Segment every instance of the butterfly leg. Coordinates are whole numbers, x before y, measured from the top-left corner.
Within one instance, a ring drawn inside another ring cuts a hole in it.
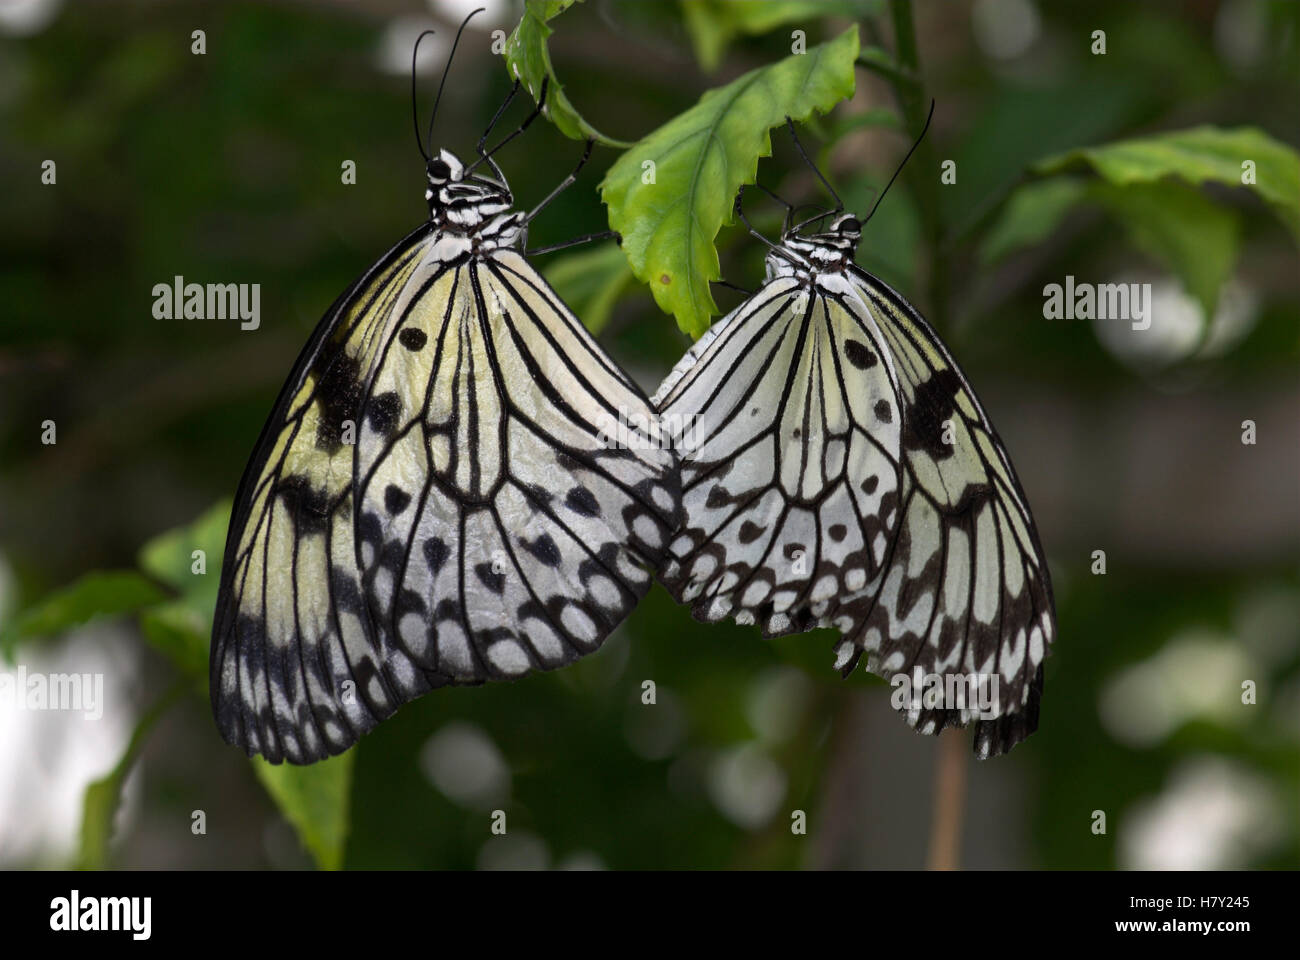
[[[753,227],[743,211],[743,197],[746,186],[742,185],[736,196],[733,208],[735,215],[744,225],[750,234],[773,251],[797,267],[804,266],[801,262],[786,252],[782,246],[774,243],[764,236]]]
[[[481,154],[479,159],[465,169],[466,174],[485,161],[492,165],[495,170],[495,165],[492,160],[493,155],[513,139],[523,133],[542,112],[544,108],[549,82],[549,77],[544,77],[539,92],[535,108],[525,118],[517,129],[505,137],[487,152]]]
[[[723,279],[710,281],[711,284],[715,284],[738,292],[747,297],[753,296],[754,291],[752,291]]]
[[[789,230],[793,212],[795,208],[793,204],[781,197],[772,190],[762,185],[761,183],[755,182],[755,186],[770,197],[770,198],[784,207],[786,211],[782,227],[782,235],[784,236]]]
[[[577,165],[571,173],[552,190],[550,194],[546,197],[525,216],[524,223],[529,223],[557,196],[575,182],[578,175],[589,159],[594,143],[593,139],[588,139],[583,153]]]
[[[590,242],[612,239],[621,244],[622,238],[618,232],[610,230],[593,233],[585,235],[545,247],[524,251],[524,256],[530,256],[552,252]]]

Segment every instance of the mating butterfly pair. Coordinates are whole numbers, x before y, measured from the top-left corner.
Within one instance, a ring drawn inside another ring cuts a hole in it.
[[[241,480],[228,536],[211,648],[210,688],[217,725],[226,740],[273,762],[311,763],[342,751],[401,705],[436,687],[507,679],[564,665],[598,648],[648,590],[654,575],[700,619],[757,623],[768,637],[826,626],[840,630],[836,664],[847,674],[865,652],[869,669],[883,675],[971,675],[994,685],[995,704],[907,702],[906,720],[925,733],[974,720],[978,755],[1004,753],[1036,728],[1044,656],[1055,632],[1049,578],[1029,511],[1007,456],[967,382],[929,326],[898,294],[852,262],[862,225],[841,208],[799,224],[789,209],[779,243],[768,242],[767,283],[696,342],[650,400],[605,353],[524,256],[528,224],[578,171],[529,213],[519,212],[493,154],[540,114],[546,87],[522,127],[487,150],[488,128],[470,165],[417,139],[426,165],[429,219],[384,255],[327,312],[293,368]],[[656,416],[692,423],[691,444],[668,450],[648,441],[609,446],[602,424],[651,422]]]

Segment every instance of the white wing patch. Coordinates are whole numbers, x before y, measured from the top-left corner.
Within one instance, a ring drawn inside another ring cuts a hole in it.
[[[685,356],[654,399],[665,421],[693,423],[681,452],[685,523],[675,536],[661,580],[704,621],[733,616],[742,623],[758,623],[768,636],[808,629],[828,610],[833,598],[860,589],[881,570],[898,512],[900,420],[880,337],[864,312],[850,313],[838,301],[810,293],[792,280],[779,280],[722,321]]]
[[[505,249],[447,262],[436,231],[420,230],[394,249],[328,313],[283,392],[236,500],[214,632],[212,687],[218,724],[227,740],[275,762],[307,763],[342,751],[403,703],[438,685],[479,683],[557,667],[597,648],[647,590],[678,518],[680,498],[672,450],[607,446],[604,424],[650,417],[650,406],[520,254]],[[356,443],[344,442],[349,423]]]
[[[847,675],[865,652],[867,668],[888,679],[906,674],[912,694],[899,706],[910,725],[934,734],[948,725],[976,722],[975,751],[985,757],[1005,752],[1036,728],[1044,658],[1056,632],[1048,573],[1025,499],[1003,447],[968,384],[930,327],[901,297],[867,273],[851,267],[848,273],[817,275],[812,283],[786,276],[774,280],[710,331],[678,365],[652,400],[664,416],[697,417],[694,447],[681,447],[684,522],[673,538],[661,580],[699,619],[758,623],[766,636],[832,626],[844,634],[836,647],[836,666]],[[942,683],[960,675],[958,696],[926,699],[923,687],[934,676]]]

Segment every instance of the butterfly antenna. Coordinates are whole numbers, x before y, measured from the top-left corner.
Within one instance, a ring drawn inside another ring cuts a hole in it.
[[[418,52],[421,41],[427,36],[434,35],[436,31],[429,29],[420,33],[413,47],[412,56],[411,81],[411,98],[413,127],[417,143],[417,147],[428,164],[431,160],[423,142],[419,128],[417,97],[417,72],[416,68]]]
[[[427,130],[427,138],[428,146],[426,150],[422,151],[427,159],[432,148],[432,131],[438,108],[452,62],[454,58],[458,44],[464,29],[475,15],[484,12],[485,8],[481,7],[470,12],[461,23],[446,62],[430,117]]]
[[[934,112],[935,102],[932,98],[928,115],[922,130],[890,179],[885,188],[881,191],[866,218],[862,220],[863,225],[869,221],[892,185],[913,153],[921,143],[929,127]]]

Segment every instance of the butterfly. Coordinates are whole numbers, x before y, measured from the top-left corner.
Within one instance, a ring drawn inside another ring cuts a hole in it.
[[[652,414],[646,396],[606,354],[523,255],[528,224],[578,171],[527,214],[518,211],[493,153],[529,125],[544,107],[545,83],[527,120],[489,152],[485,141],[520,86],[517,81],[467,165],[446,149],[434,155],[415,134],[425,161],[429,219],[401,240],[338,298],[319,324],[285,384],[239,485],[228,534],[211,645],[210,687],[214,716],[224,739],[272,762],[309,763],[340,752],[400,706],[433,688],[506,679],[560,667],[596,649],[647,591],[681,507],[674,452],[649,441],[610,445],[606,425],[611,422],[648,423]]]
[[[840,630],[834,664],[847,676],[865,653],[867,668],[895,684],[895,705],[921,733],[975,722],[975,752],[982,758],[1006,752],[1037,728],[1045,656],[1056,633],[1050,578],[1034,523],[1010,458],[965,376],[931,327],[900,294],[853,262],[862,227],[799,146],[800,152],[836,201],[836,209],[796,224],[789,203],[779,244],[749,231],[769,246],[764,286],[700,337],[651,398],[663,421],[689,425],[679,433],[684,522],[673,536],[661,581],[699,620],[757,624],[768,637],[827,627]],[[741,188],[734,208],[745,225]]]

